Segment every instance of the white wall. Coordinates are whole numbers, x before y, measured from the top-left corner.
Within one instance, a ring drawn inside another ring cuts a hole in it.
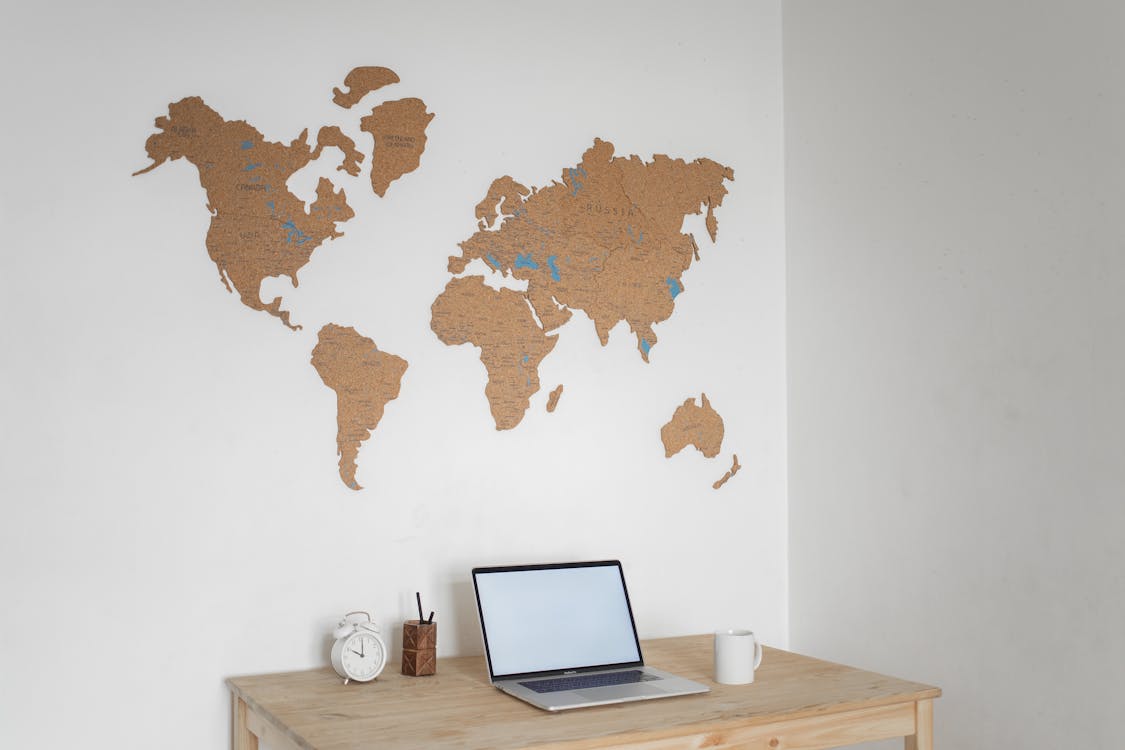
[[[1118,748],[1125,687],[1124,505],[1125,263],[1125,143],[1125,13],[1119,3],[935,2],[795,2],[785,4],[784,31],[787,209],[791,638],[794,649],[942,686],[945,695],[935,705],[938,748]]]
[[[373,608],[387,628],[409,615],[413,591],[421,589],[440,622],[442,654],[480,652],[468,574],[472,564],[616,556],[625,562],[643,637],[751,623],[771,644],[786,644],[784,294],[780,10],[778,2],[716,2],[687,13],[680,3],[330,3],[70,3],[7,9],[0,37],[4,156],[0,194],[0,508],[0,747],[80,747],[223,747],[228,736],[226,676],[326,664],[326,631],[347,608]],[[736,169],[713,248],[700,231],[703,260],[692,268],[647,367],[621,326],[602,350],[588,321],[574,320],[541,370],[544,385],[519,429],[496,433],[483,394],[485,374],[474,349],[444,347],[429,330],[429,306],[447,280],[446,259],[475,228],[473,209],[494,177],[509,174],[528,185],[544,185],[578,161],[595,136],[611,140],[620,154],[708,156]],[[360,182],[344,185],[358,218],[342,227],[345,237],[318,249],[285,301],[304,330],[295,334],[225,291],[203,245],[209,218],[195,168],[180,160],[135,179],[154,120],[183,96],[200,95],[227,119],[246,119],[272,140],[292,139],[304,128],[351,119],[331,103],[331,90],[354,65],[389,65],[403,78],[386,97],[421,96],[435,114],[421,166],[379,200]],[[401,393],[359,455],[361,493],[345,489],[336,474],[335,399],[308,362],[317,330],[328,321],[352,326],[410,363]],[[723,458],[663,457],[658,429],[683,399],[704,390],[727,421]],[[718,493],[709,486],[728,468],[732,449],[746,468]],[[567,387],[556,414],[544,412],[547,390],[560,381]]]

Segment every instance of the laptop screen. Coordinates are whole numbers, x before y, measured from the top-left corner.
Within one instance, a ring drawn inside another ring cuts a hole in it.
[[[592,563],[577,563],[473,569],[473,574],[490,672],[494,679],[522,676],[533,673],[641,665],[641,654],[620,563],[615,561]]]

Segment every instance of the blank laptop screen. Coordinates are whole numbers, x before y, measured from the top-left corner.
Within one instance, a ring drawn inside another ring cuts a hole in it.
[[[513,676],[536,672],[639,663],[641,658],[633,621],[620,567],[616,562],[589,566],[504,570],[477,569],[473,572],[492,677]]]

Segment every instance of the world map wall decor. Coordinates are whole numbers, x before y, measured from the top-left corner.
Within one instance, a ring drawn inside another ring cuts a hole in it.
[[[587,315],[603,347],[617,323],[626,322],[639,355],[646,364],[659,340],[653,327],[674,315],[676,297],[687,290],[682,275],[701,258],[695,236],[681,231],[686,216],[705,214],[704,225],[712,243],[717,242],[719,209],[734,170],[705,157],[689,161],[658,154],[649,159],[616,156],[613,144],[597,138],[574,165],[562,167],[560,178],[542,187],[527,187],[509,176],[495,178],[474,211],[477,228],[445,266],[450,278],[431,306],[431,330],[444,345],[477,347],[488,377],[483,390],[497,431],[519,426],[540,386],[539,365],[553,352],[562,328],[577,310]],[[366,168],[371,190],[382,199],[398,179],[418,169],[427,143],[426,129],[434,116],[420,98],[382,101],[360,120],[360,130],[370,135],[375,147],[365,154],[339,124],[325,124],[310,143],[307,129],[289,143],[267,141],[259,130],[243,120],[227,120],[196,95],[171,103],[144,146],[152,163],[134,174],[143,175],[170,161],[184,159],[196,167],[211,219],[204,243],[222,284],[248,308],[275,317],[282,325],[297,331],[281,295],[263,302],[260,290],[265,279],[285,276],[296,289],[299,274],[326,241],[344,236],[340,228],[356,216],[342,187],[321,176],[310,204],[287,188],[289,177],[321,157],[340,160],[335,169],[357,178]],[[409,365],[404,358],[382,350],[354,327],[335,322],[322,325],[310,362],[337,398],[337,449],[340,479],[354,491],[360,447],[376,429],[388,404],[397,398]],[[724,424],[704,394],[700,407],[688,398],[660,432],[668,458],[690,444],[710,459],[721,451]],[[371,93],[401,81],[389,67],[364,66],[351,70],[331,100],[342,109],[352,109]],[[483,274],[470,272],[470,265],[497,277],[519,282],[522,290],[490,284]],[[565,386],[557,383],[546,402],[548,413],[557,409]],[[736,455],[730,471],[713,485],[717,490],[740,469]]]

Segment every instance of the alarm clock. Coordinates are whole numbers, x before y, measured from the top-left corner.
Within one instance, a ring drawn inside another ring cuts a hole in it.
[[[335,670],[344,680],[344,685],[350,681],[367,682],[376,678],[382,671],[387,661],[387,648],[377,625],[367,611],[354,611],[346,614],[332,633],[336,640],[331,651],[331,661]]]

